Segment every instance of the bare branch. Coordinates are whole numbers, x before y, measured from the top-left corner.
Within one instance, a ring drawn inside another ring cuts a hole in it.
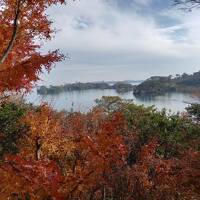
[[[176,6],[180,6],[181,9],[187,11],[193,11],[191,10],[200,8],[200,0],[174,0],[174,5]]]

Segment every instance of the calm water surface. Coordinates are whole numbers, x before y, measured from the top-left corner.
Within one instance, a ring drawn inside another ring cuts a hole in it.
[[[119,96],[125,99],[132,99],[135,104],[147,106],[155,105],[159,109],[166,108],[167,110],[171,110],[171,112],[181,112],[185,111],[185,107],[190,103],[200,102],[200,99],[190,94],[180,93],[172,93],[160,96],[148,98],[148,97],[143,98],[139,98],[134,96],[132,91],[122,94],[117,93],[115,90],[111,89],[104,90],[94,89],[95,90],[75,91],[67,92],[57,95],[47,95],[43,96],[37,94],[36,89],[30,94],[26,97],[27,102],[34,103],[32,104],[38,105],[42,103],[42,102],[46,102],[50,104],[54,108],[59,111],[64,109],[68,111],[77,111],[86,112],[90,110],[95,104],[94,100],[103,96]]]

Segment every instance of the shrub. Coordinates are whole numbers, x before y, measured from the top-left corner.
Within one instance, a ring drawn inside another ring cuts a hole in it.
[[[111,113],[119,111],[123,113],[128,124],[129,129],[130,133],[135,132],[137,133],[139,146],[148,143],[149,139],[153,137],[158,137],[160,141],[160,146],[158,149],[158,153],[163,155],[167,158],[171,156],[177,155],[178,148],[183,148],[190,147],[194,148],[199,149],[200,143],[197,143],[200,139],[200,125],[193,122],[189,117],[178,114],[169,114],[164,108],[162,111],[158,111],[154,106],[146,107],[132,103],[131,101],[123,100],[118,97],[104,97],[101,99],[96,101],[97,103],[97,107],[103,108],[107,113]],[[192,141],[196,140],[196,145]]]
[[[20,120],[24,115],[26,110],[17,105],[13,103],[3,103],[0,107],[0,153],[0,157],[1,157],[6,153],[14,153],[18,152],[17,143],[18,140],[24,132],[25,128],[24,125],[20,124]]]
[[[192,104],[186,108],[186,109],[188,113],[191,118],[198,122],[200,121],[200,104],[195,103],[193,104]]]

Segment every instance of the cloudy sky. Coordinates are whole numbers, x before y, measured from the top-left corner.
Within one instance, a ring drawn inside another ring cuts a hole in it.
[[[52,70],[50,74],[42,76],[45,84],[56,84],[79,81],[86,82],[86,81],[115,80],[142,80],[153,75],[166,75],[186,72],[191,73],[200,70],[200,10],[185,13],[173,7],[171,0],[78,0],[74,2],[70,1],[66,6],[60,6],[52,7],[48,12],[51,18],[54,22],[54,26],[58,31],[53,40],[44,46],[44,50],[59,49],[65,54],[70,56],[70,59],[56,65],[56,68]]]

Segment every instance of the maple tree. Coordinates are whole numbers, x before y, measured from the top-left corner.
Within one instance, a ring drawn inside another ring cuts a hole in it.
[[[0,167],[0,178],[4,181],[0,183],[2,190],[3,197],[11,197],[13,193],[18,197],[25,198],[26,194],[35,199],[42,199],[49,195],[57,199],[64,197],[67,199],[74,199],[72,198],[84,199],[90,196],[98,197],[103,195],[97,193],[104,188],[109,188],[109,184],[108,177],[112,177],[116,172],[120,170],[126,158],[126,148],[123,139],[120,135],[121,131],[126,129],[126,123],[123,119],[123,117],[119,112],[112,116],[108,116],[100,110],[93,111],[87,115],[76,113],[66,117],[61,114],[57,114],[46,105],[42,105],[39,109],[28,111],[23,121],[29,128],[29,130],[19,143],[20,151],[17,155],[9,156],[5,156],[3,164]],[[13,186],[17,183],[17,187]]]
[[[59,3],[63,4],[66,1],[62,0],[1,0],[0,3],[0,92],[9,91],[11,90],[18,91],[21,89],[29,90],[33,83],[39,79],[39,75],[42,71],[43,67],[49,71],[55,62],[61,61],[65,57],[57,50],[53,51],[43,55],[40,51],[41,45],[41,40],[51,40],[54,31],[50,24],[52,23],[49,19],[46,13],[47,8],[52,5]]]
[[[61,199],[62,198],[59,192],[59,187],[62,182],[62,176],[61,172],[55,162],[47,159],[43,160],[36,161],[24,158],[24,157],[13,155],[15,156],[6,156],[4,163],[0,167],[0,176],[1,180],[0,187],[1,185],[0,194],[0,199],[41,199],[46,199],[49,197],[53,197],[57,199]]]
[[[104,200],[108,199],[125,200],[152,200],[175,199],[179,200],[186,199],[200,199],[200,169],[199,136],[200,130],[199,123],[193,121],[185,116],[174,115],[168,116],[165,111],[158,112],[153,107],[145,108],[141,106],[137,106],[128,101],[123,100],[117,97],[105,97],[98,101],[98,106],[88,113],[58,113],[45,104],[37,107],[27,106],[23,109],[13,103],[5,102],[0,104],[0,200],[10,199],[15,200],[74,200]],[[43,68],[50,70],[55,62],[61,61],[65,57],[56,50],[43,55],[40,51],[42,40],[51,40],[54,31],[51,26],[51,22],[46,13],[48,7],[59,3],[64,4],[66,0],[0,0],[0,93],[11,91],[29,90],[38,79]],[[197,116],[198,112],[195,106],[190,109],[191,114]],[[187,1],[191,2],[198,3],[198,1]]]
[[[200,185],[199,178],[200,173],[199,166],[200,159],[199,152],[189,150],[185,150],[180,157],[171,159],[164,159],[160,156],[156,154],[156,150],[159,146],[159,141],[155,138],[154,138],[145,145],[143,145],[141,149],[138,153],[138,158],[135,164],[130,167],[123,168],[123,172],[120,173],[116,178],[115,185],[117,193],[117,198],[131,199],[154,200],[171,199],[175,199],[179,200],[184,199],[199,199],[200,197],[199,189]]]
[[[199,180],[200,172],[199,168],[200,160],[199,151],[189,148],[181,149],[178,155],[167,158],[159,154],[158,150],[162,144],[160,140],[156,135],[141,143],[137,130],[130,127],[129,122],[122,112],[118,109],[112,113],[108,113],[104,110],[97,108],[86,114],[78,113],[57,113],[45,104],[39,107],[29,107],[21,123],[26,125],[27,129],[26,133],[19,139],[17,143],[19,150],[18,154],[6,154],[0,163],[0,192],[2,200],[7,198],[14,199],[36,199],[40,200],[49,199],[78,199],[82,200],[93,199],[131,199],[135,200],[139,199],[146,200],[156,199],[160,200],[165,199],[183,199],[199,198],[199,190],[200,184]]]
[[[112,178],[121,168],[126,159],[126,155],[127,153],[123,138],[119,133],[126,128],[126,124],[121,113],[117,113],[110,117],[105,115],[102,111],[97,110],[85,116],[76,115],[69,118],[70,125],[66,132],[73,135],[75,144],[74,155],[74,159],[72,167],[65,179],[66,184],[63,187],[64,192],[67,196],[68,199],[101,199],[105,197],[107,192],[111,189]]]
[[[63,133],[63,129],[61,125],[61,117],[59,114],[58,116],[46,105],[42,105],[39,109],[35,110],[28,111],[23,121],[29,129],[29,130],[25,136],[19,141],[21,148],[21,153],[28,157],[36,160],[40,160],[42,158],[47,158],[48,156],[55,157],[56,157],[58,154],[60,158],[63,150],[65,154],[67,150],[71,146],[67,145],[69,142],[66,137],[64,137]]]

